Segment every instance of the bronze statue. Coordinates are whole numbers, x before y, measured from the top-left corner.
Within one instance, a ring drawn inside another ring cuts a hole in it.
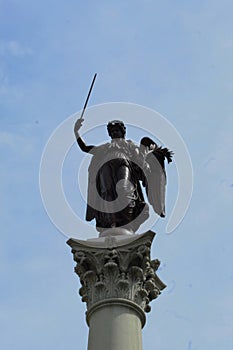
[[[134,232],[138,229],[141,224],[149,217],[149,207],[144,198],[141,185],[145,187],[149,203],[152,205],[155,212],[162,217],[165,217],[165,198],[166,176],[164,164],[165,157],[171,163],[173,153],[166,148],[159,147],[154,141],[146,137],[141,140],[140,147],[130,140],[125,140],[126,128],[122,121],[116,120],[109,122],[107,126],[108,132],[112,141],[99,146],[86,145],[84,141],[79,134],[79,130],[82,125],[83,119],[79,118],[75,124],[74,130],[77,142],[82,151],[92,154],[92,158],[89,169],[86,221],[96,220],[96,227],[99,232],[112,227],[123,227]]]

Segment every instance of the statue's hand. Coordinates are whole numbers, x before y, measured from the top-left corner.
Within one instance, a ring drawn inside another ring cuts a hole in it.
[[[78,133],[78,132],[81,127],[84,120],[83,117],[82,119],[78,119],[75,124],[74,128],[74,132],[77,133]]]

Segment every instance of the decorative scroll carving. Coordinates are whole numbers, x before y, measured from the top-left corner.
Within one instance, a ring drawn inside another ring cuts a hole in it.
[[[150,251],[151,245],[154,235],[153,231],[149,231],[142,235],[135,236],[130,241],[128,238],[126,244],[120,244],[115,240],[109,240],[108,247],[93,246],[86,242],[71,239],[67,243],[72,247],[72,251],[76,264],[75,271],[80,278],[81,286],[79,292],[82,298],[82,301],[87,303],[87,310],[96,303],[103,300],[111,298],[121,298],[131,300],[140,306],[145,312],[149,312],[151,308],[149,302],[156,298],[166,286],[158,277],[156,272],[160,264],[159,260],[150,260]]]

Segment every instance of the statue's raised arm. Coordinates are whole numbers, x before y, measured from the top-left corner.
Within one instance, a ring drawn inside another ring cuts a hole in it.
[[[94,147],[93,145],[86,145],[86,144],[80,135],[79,132],[80,129],[84,120],[83,118],[79,118],[76,122],[74,126],[74,131],[77,142],[80,148],[83,152],[89,153]]]

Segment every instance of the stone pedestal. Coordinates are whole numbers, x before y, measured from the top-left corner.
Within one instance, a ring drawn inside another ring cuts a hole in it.
[[[156,273],[160,263],[158,260],[151,260],[150,255],[150,249],[152,241],[155,235],[151,230],[141,235],[121,236],[108,236],[92,240],[83,241],[74,239],[68,240],[67,244],[71,246],[74,259],[76,263],[75,272],[80,276],[81,287],[79,291],[83,301],[87,304],[86,320],[89,328],[88,350],[142,350],[141,330],[144,325],[146,320],[145,313],[150,311],[150,302],[157,297],[166,286],[158,277]]]

